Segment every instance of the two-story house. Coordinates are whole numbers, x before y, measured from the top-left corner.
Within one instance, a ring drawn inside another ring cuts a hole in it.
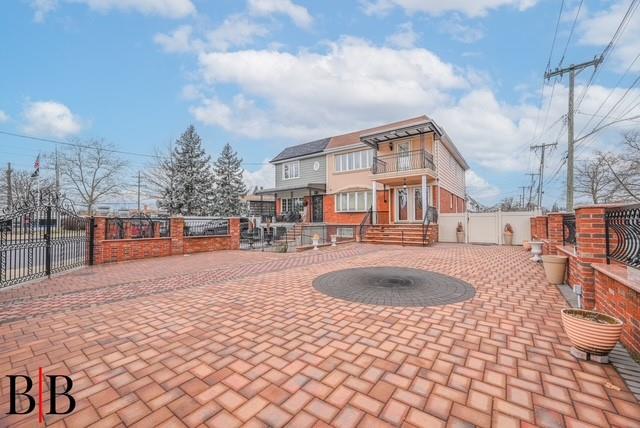
[[[370,212],[372,224],[422,224],[429,206],[442,213],[464,212],[465,208],[465,175],[468,165],[444,130],[426,115],[418,117],[286,148],[272,160],[276,170],[276,187],[264,192],[276,195],[276,212],[280,216],[293,212],[299,214],[302,222],[352,225],[361,223]]]
[[[331,138],[327,138],[302,144],[288,147],[270,161],[275,167],[275,188],[259,190],[256,194],[274,195],[276,203],[276,219],[283,222],[290,222],[323,223],[323,203],[326,188],[326,158],[324,151]]]

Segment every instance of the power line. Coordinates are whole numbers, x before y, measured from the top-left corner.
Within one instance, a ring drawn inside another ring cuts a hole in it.
[[[96,150],[96,147],[83,144],[57,140],[49,138],[39,137],[23,134],[16,133],[8,131],[0,130],[0,134],[21,138],[44,142],[88,149]],[[102,151],[108,152],[127,155],[158,159],[166,159],[166,157],[158,155],[139,153],[115,149],[101,148]],[[243,165],[269,165],[269,163],[261,162],[242,162]]]
[[[562,67],[562,64],[572,37],[574,33],[576,25],[581,9],[583,2],[583,0],[581,0],[578,7],[576,14],[573,21],[571,29],[564,48],[563,53],[560,60],[558,68]]]

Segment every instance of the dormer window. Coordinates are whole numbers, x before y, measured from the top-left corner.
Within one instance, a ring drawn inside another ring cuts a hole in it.
[[[283,164],[282,169],[282,176],[283,180],[294,179],[300,177],[300,168],[299,161],[288,162]]]

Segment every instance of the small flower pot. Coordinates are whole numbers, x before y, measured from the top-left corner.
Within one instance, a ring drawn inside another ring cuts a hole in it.
[[[337,236],[335,235],[331,235],[331,240],[332,246],[334,246],[335,248],[337,241]]]
[[[456,232],[457,243],[464,243],[464,233],[463,231],[461,232]]]
[[[623,326],[623,322],[617,318],[597,312],[580,309],[564,308],[561,313],[563,325],[564,329],[572,344],[577,350],[591,354],[602,356],[607,355],[616,345],[620,337]]]
[[[503,235],[503,245],[507,245],[510,246],[512,245],[513,233],[511,233],[505,232]]]
[[[567,262],[568,258],[567,256],[547,255],[543,255],[542,258],[543,267],[548,281],[552,284],[558,285],[564,283]]]
[[[313,246],[313,250],[318,250],[319,240],[320,239],[312,239]]]

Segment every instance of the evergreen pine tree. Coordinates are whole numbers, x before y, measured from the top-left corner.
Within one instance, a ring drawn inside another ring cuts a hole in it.
[[[176,142],[176,146],[172,154],[173,161],[171,166],[172,172],[171,188],[166,189],[167,202],[174,207],[177,212],[184,215],[212,215],[211,204],[213,199],[215,182],[210,165],[210,156],[206,154],[202,146],[202,140],[191,124]]]
[[[247,189],[243,179],[243,170],[241,166],[242,160],[227,142],[224,147],[220,155],[213,165],[214,173],[216,184],[215,189],[215,209],[216,215],[227,217],[241,215],[243,208],[242,196],[246,195]]]

